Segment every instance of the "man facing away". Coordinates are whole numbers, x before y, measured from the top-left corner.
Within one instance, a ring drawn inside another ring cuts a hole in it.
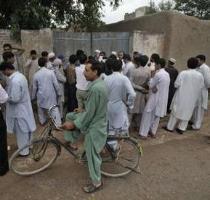
[[[76,76],[76,89],[77,87],[76,95],[78,103],[78,108],[80,109],[84,109],[86,98],[87,100],[87,90],[89,82],[86,79],[84,75],[85,68],[85,64],[87,60],[87,56],[84,54],[82,54],[78,56],[80,64],[79,66],[75,68]]]
[[[30,99],[27,81],[23,74],[20,73],[16,71],[13,65],[9,63],[4,63],[1,65],[1,69],[5,75],[9,77],[8,87],[7,85],[8,100],[6,104],[6,117],[7,131],[10,133],[14,133],[16,136],[18,148],[19,150],[30,143],[32,138],[32,132],[35,131],[36,127]],[[24,150],[20,152],[20,156],[27,156],[29,153],[29,149],[24,148]]]
[[[197,71],[201,73],[203,75],[204,81],[204,86],[202,90],[202,94],[199,99],[198,103],[195,108],[194,111],[192,119],[193,125],[192,123],[192,128],[196,130],[197,129],[198,131],[201,127],[204,116],[205,111],[209,110],[208,109],[208,90],[210,87],[210,70],[209,66],[205,64],[206,59],[205,55],[199,55],[196,57],[198,60],[198,66]]]
[[[166,62],[163,58],[162,58],[158,60],[155,67],[156,67],[155,75],[152,75],[152,77],[149,84],[150,91],[148,100],[145,108],[143,113],[139,134],[142,139],[146,139],[149,133],[151,137],[155,137],[158,127],[160,119],[160,117],[164,117],[166,114],[167,109],[168,93],[169,88],[170,80],[169,74],[164,69]]]
[[[107,89],[103,80],[99,78],[101,73],[101,63],[94,61],[88,61],[85,67],[84,74],[86,78],[90,82],[88,90],[87,99],[84,111],[79,113],[71,113],[67,114],[66,118],[66,122],[61,126],[66,130],[64,135],[66,140],[74,143],[82,133],[85,139],[84,144],[88,165],[89,172],[92,183],[84,187],[83,190],[88,193],[94,192],[102,187],[101,176],[101,166],[102,160],[100,154],[106,142],[107,136],[106,127],[107,129],[107,122],[106,118],[107,112]]]
[[[192,116],[193,112],[194,109],[201,95],[202,88],[204,87],[204,79],[201,73],[196,70],[196,69],[198,65],[198,60],[195,58],[190,58],[187,62],[188,70],[185,70],[180,73],[177,78],[175,82],[176,91],[171,105],[171,113],[167,126],[165,129],[172,132],[174,129],[179,120],[178,127],[176,130],[179,134],[184,134],[182,133],[186,130],[188,123],[188,122]]]
[[[108,130],[109,134],[115,135],[116,134],[124,134],[128,133],[129,124],[128,115],[128,109],[132,109],[133,107],[136,94],[129,79],[121,73],[122,67],[122,61],[118,60],[113,60],[113,63],[112,67],[113,73],[105,78],[105,82],[108,89],[108,108],[107,112],[108,120]]]
[[[44,58],[39,58],[38,63],[40,67],[40,70],[36,72],[33,79],[32,96],[32,100],[33,100],[37,99],[38,109],[38,113],[39,121],[41,125],[44,125],[47,120],[47,110],[54,105],[58,105],[58,99],[61,95],[59,84],[53,71],[46,68],[47,62],[48,61]],[[56,122],[59,126],[61,123],[61,118],[58,107],[56,107],[53,111],[52,115],[56,121]]]

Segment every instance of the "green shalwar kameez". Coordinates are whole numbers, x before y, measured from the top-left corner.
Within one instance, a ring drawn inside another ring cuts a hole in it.
[[[66,121],[70,120],[74,122],[76,129],[71,131],[66,131],[64,136],[67,141],[74,143],[79,137],[81,133],[85,136],[84,146],[88,162],[89,173],[93,183],[96,184],[101,181],[101,173],[100,169],[102,161],[100,154],[106,142],[107,136],[107,121],[106,117],[107,113],[107,89],[105,85],[104,81],[99,78],[98,79],[89,84],[87,99],[85,106],[85,111],[81,113],[70,113],[66,115]]]

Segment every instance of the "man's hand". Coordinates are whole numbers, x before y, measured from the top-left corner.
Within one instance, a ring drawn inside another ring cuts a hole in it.
[[[61,128],[67,130],[71,130],[75,129],[75,126],[73,122],[72,121],[68,121],[61,125]]]

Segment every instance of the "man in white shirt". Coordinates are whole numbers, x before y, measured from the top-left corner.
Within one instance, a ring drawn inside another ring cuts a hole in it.
[[[35,73],[33,80],[32,96],[32,100],[33,100],[37,99],[38,109],[38,115],[40,124],[43,125],[47,122],[47,116],[46,114],[49,108],[55,105],[58,105],[58,100],[61,95],[61,93],[59,85],[54,72],[53,71],[46,68],[46,62],[47,62],[45,58],[39,58],[38,63],[40,67],[40,70]],[[60,113],[58,107],[57,107],[53,110],[52,114],[58,126],[61,124],[61,118]]]
[[[193,122],[192,127],[192,129],[199,130],[201,127],[204,116],[205,111],[209,110],[208,109],[208,90],[210,87],[210,70],[209,66],[205,64],[206,59],[205,55],[199,55],[196,57],[198,60],[198,66],[197,71],[201,73],[203,75],[204,81],[204,86],[202,90],[202,94],[199,99],[198,103],[194,110],[192,121]]]
[[[128,54],[124,54],[123,61],[124,59],[125,65],[125,66],[123,70],[123,74],[129,78],[130,80],[131,70],[135,68],[135,66],[133,62],[131,60],[131,56]]]
[[[170,80],[169,74],[164,69],[166,62],[162,57],[159,61],[156,61],[156,71],[154,71],[155,75],[152,74],[152,77],[149,84],[150,91],[149,94],[149,98],[148,100],[145,108],[143,114],[139,132],[140,138],[144,139],[148,138],[147,137],[149,133],[151,137],[155,137],[158,127],[160,119],[160,117],[164,117],[166,115],[167,107],[168,95]]]
[[[9,77],[9,80],[7,88],[8,97],[9,97],[6,104],[6,117],[7,131],[10,133],[14,133],[16,136],[18,148],[19,150],[30,143],[32,138],[32,133],[36,130],[36,126],[32,109],[30,95],[29,96],[28,84],[26,79],[24,75],[15,70],[14,66],[12,64],[8,63],[4,63],[1,65],[1,69],[5,75]],[[29,148],[21,151],[20,154],[22,156],[27,156],[29,153]]]
[[[85,54],[81,54],[79,57],[80,66],[79,66],[75,68],[76,76],[76,86],[77,90],[76,95],[78,103],[78,108],[80,109],[84,109],[85,107],[85,103],[87,96],[87,92],[89,81],[87,81],[84,75],[85,68],[85,64],[87,60],[87,56]]]
[[[168,131],[173,131],[178,121],[179,121],[178,126],[175,130],[180,134],[184,134],[182,133],[186,130],[188,123],[188,121],[191,119],[192,115],[200,96],[201,96],[202,89],[204,86],[204,79],[201,73],[196,70],[196,69],[198,65],[198,60],[195,58],[190,58],[187,63],[187,65],[189,69],[182,71],[178,76],[175,82],[175,85],[176,91],[173,98],[171,105],[171,114],[168,122],[167,127],[163,127]]]

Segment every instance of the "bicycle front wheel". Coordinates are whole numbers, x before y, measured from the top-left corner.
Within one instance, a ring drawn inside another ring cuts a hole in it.
[[[14,172],[19,175],[26,176],[36,174],[46,169],[54,163],[58,156],[60,152],[60,146],[56,144],[53,140],[49,139],[39,139],[41,140],[36,140],[32,142],[32,143],[13,153],[13,154],[10,159],[9,163],[10,165],[10,169]],[[30,152],[29,156],[25,157],[20,157],[20,152],[28,147]]]
[[[113,151],[110,147],[110,146],[106,144],[105,150],[106,152],[101,154],[102,160],[101,173],[106,176],[111,177],[121,177],[126,175],[133,171],[137,171],[136,170],[139,164],[140,155],[141,155],[140,149],[137,143],[130,138],[126,138],[128,139],[120,139],[114,140],[118,143],[117,144],[118,147],[116,151]]]

